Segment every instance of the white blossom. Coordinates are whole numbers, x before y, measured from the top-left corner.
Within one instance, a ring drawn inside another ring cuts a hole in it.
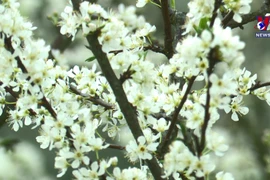
[[[188,3],[189,10],[185,24],[182,28],[186,29],[185,36],[177,42],[172,57],[162,64],[156,63],[156,54],[149,56],[147,48],[168,56],[161,47],[157,47],[151,36],[157,27],[146,21],[145,17],[136,15],[136,7],[132,6],[126,7],[122,4],[118,6],[118,10],[106,10],[99,4],[86,1],[81,2],[76,11],[71,3],[65,7],[59,18],[60,33],[74,40],[77,33],[81,33],[84,39],[98,31],[97,39],[102,48],[101,52],[89,52],[89,59],[94,61],[90,66],[75,65],[69,68],[59,53],[53,50],[41,39],[36,40],[32,35],[35,28],[27,19],[21,16],[18,10],[19,4],[16,0],[4,0],[0,6],[0,62],[0,114],[6,111],[8,115],[7,121],[13,130],[17,131],[25,125],[40,129],[36,140],[42,148],[56,151],[55,168],[59,170],[57,177],[61,177],[70,169],[76,179],[98,179],[104,175],[108,180],[153,179],[147,164],[155,161],[164,171],[163,178],[172,177],[179,180],[184,175],[188,179],[205,178],[216,169],[209,152],[221,157],[229,148],[224,137],[212,131],[221,115],[220,108],[227,113],[231,112],[231,120],[239,121],[238,115],[246,115],[249,111],[242,97],[252,94],[265,101],[270,105],[270,95],[268,87],[260,87],[257,77],[245,68],[240,67],[245,58],[242,52],[246,44],[228,27],[224,28],[220,18],[216,17],[210,26],[210,20],[213,16],[216,1],[212,0],[205,1],[193,0]],[[241,15],[249,13],[251,0],[224,0],[223,11],[232,11],[235,22],[241,22]],[[104,157],[102,152],[109,148],[125,150],[126,156],[132,163],[139,161],[139,167],[120,168],[116,167],[118,159],[112,154]],[[95,60],[94,53],[101,53],[108,58],[110,65],[118,80],[112,83],[105,75],[104,67],[99,67]],[[139,129],[135,139],[128,138],[133,133],[129,117],[124,108],[132,109]],[[233,180],[232,174],[221,171],[215,175],[217,180]],[[0,156],[6,166],[13,170],[13,164],[2,152],[0,147]],[[115,83],[124,90],[122,99],[116,96],[116,89],[110,86]],[[142,8],[148,3],[156,3],[150,0],[138,0],[135,5]],[[160,152],[159,146],[168,142],[168,152]],[[127,98],[129,107],[122,107],[120,102]],[[222,71],[218,70],[217,66],[223,66]],[[171,133],[172,137],[165,137]],[[51,53],[55,59],[51,58]]]

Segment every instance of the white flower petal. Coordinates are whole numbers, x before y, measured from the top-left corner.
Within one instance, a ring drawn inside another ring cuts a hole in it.
[[[232,120],[236,121],[240,121],[239,120],[238,116],[236,112],[233,112],[231,116]]]

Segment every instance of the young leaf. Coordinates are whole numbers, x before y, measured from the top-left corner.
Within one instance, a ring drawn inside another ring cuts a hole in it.
[[[96,59],[95,56],[93,56],[85,60],[87,62],[91,62],[95,60]]]
[[[201,19],[199,24],[199,28],[205,30],[203,29],[208,29],[209,27],[207,23],[208,23],[209,19],[209,18],[206,17]]]

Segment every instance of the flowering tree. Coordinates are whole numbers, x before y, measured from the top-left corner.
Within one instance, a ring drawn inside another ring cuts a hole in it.
[[[161,9],[164,25],[164,41],[163,46],[153,40],[151,34],[157,28],[145,21],[144,17],[135,15],[136,7],[119,5],[118,11],[105,10],[93,0],[84,1],[73,0],[68,4],[60,15],[51,18],[56,25],[60,27],[60,34],[68,36],[72,42],[78,33],[82,34],[88,42],[87,47],[94,55],[86,60],[94,62],[92,68],[75,66],[70,69],[57,60],[55,51],[45,44],[44,40],[32,38],[32,33],[35,28],[18,11],[19,3],[15,0],[2,0],[0,7],[0,41],[1,63],[0,77],[1,113],[6,110],[9,115],[7,121],[15,132],[25,125],[40,129],[40,134],[36,139],[42,149],[56,150],[55,168],[60,170],[57,177],[63,176],[70,169],[76,179],[157,179],[207,179],[216,167],[210,155],[222,156],[230,148],[224,142],[224,137],[214,132],[215,123],[219,120],[221,111],[231,114],[232,121],[238,121],[240,115],[246,115],[249,111],[243,100],[244,96],[253,95],[270,104],[270,94],[267,88],[270,83],[260,83],[255,75],[241,66],[245,58],[242,52],[245,43],[232,33],[232,28],[239,27],[255,19],[257,15],[264,15],[270,8],[269,1],[265,1],[261,10],[249,14],[251,0],[210,0],[206,1],[196,0],[188,2],[189,12],[183,13],[175,9],[175,0],[137,0],[136,5],[139,9],[150,3]],[[164,54],[168,60],[158,66],[146,59],[148,51]],[[124,157],[116,157],[113,153],[106,157],[100,155],[103,150],[111,148],[126,152]],[[125,137],[117,137],[127,126],[134,138],[126,144],[120,141]],[[234,179],[232,174],[221,171],[212,176],[219,180],[230,180]],[[116,163],[126,157],[130,163],[126,168],[120,169]],[[61,48],[65,48],[66,44],[61,44]],[[97,70],[99,65],[101,71]]]

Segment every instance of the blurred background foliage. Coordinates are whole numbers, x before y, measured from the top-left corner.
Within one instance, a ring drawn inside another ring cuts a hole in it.
[[[270,142],[270,136],[268,131],[268,138],[261,139],[263,135],[270,126],[270,108],[266,102],[260,100],[255,97],[251,97],[244,99],[250,110],[248,116],[242,116],[239,122],[235,122],[231,120],[229,115],[223,114],[221,119],[216,126],[216,131],[223,134],[227,138],[230,148],[226,154],[220,158],[216,158],[217,170],[222,170],[233,173],[236,180],[270,180],[270,158],[268,158],[268,164],[265,157],[270,154]],[[58,27],[55,27],[52,22],[48,20],[48,16],[52,16],[54,13],[61,13],[68,2],[67,0],[18,0],[21,4],[20,10],[22,14],[30,20],[38,28],[34,33],[36,38],[41,38],[45,40],[49,46],[53,44],[60,34]],[[258,31],[254,27],[258,22],[254,21],[244,26],[244,30],[238,29],[234,30],[246,44],[244,52],[246,56],[246,60],[243,66],[252,72],[258,74],[258,80],[265,82],[270,82],[270,39],[257,39],[254,34]],[[57,170],[54,169],[54,162],[55,152],[46,150],[39,149],[39,144],[34,140],[38,133],[38,129],[31,130],[31,127],[25,127],[14,133],[5,121],[7,117],[5,114],[1,117],[0,124],[0,139],[14,139],[20,141],[26,141],[33,144],[41,153],[45,162],[44,166],[51,179],[56,179]],[[64,55],[71,67],[75,64],[86,65],[84,60],[91,56],[91,52],[85,48],[86,42],[80,36],[65,50]],[[158,41],[162,42],[164,33],[163,30],[163,24],[160,10],[152,4],[148,4],[145,8],[138,9],[138,14],[145,16],[146,20],[158,28],[154,35]],[[135,5],[136,1],[126,0],[99,0],[98,2],[103,5],[106,9],[117,9],[118,4],[122,3],[126,5]],[[177,9],[181,11],[187,12],[187,4],[190,0],[176,0]],[[254,0],[252,6],[252,10],[257,10],[262,4],[263,0]],[[65,176],[58,179],[72,179],[72,175],[69,171]],[[118,154],[117,150],[108,150],[103,153]],[[159,56],[161,62],[165,60],[163,56]],[[126,162],[119,162],[123,165]],[[149,57],[151,61],[151,54]]]

